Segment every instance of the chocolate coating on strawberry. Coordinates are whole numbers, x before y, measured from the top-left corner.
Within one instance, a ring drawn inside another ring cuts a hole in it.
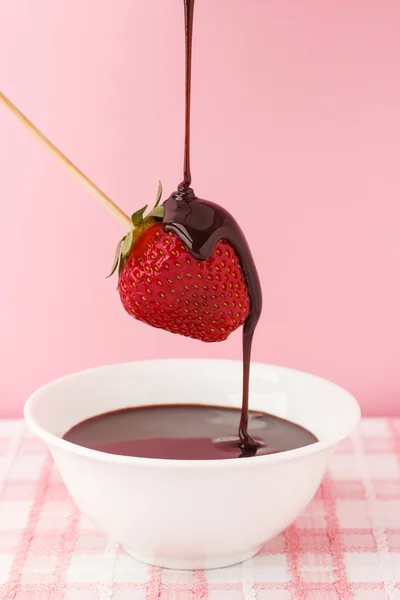
[[[208,260],[212,256],[219,241],[224,240],[230,244],[238,256],[241,267],[243,271],[251,302],[251,318],[254,323],[254,327],[260,316],[262,308],[262,295],[260,281],[250,249],[241,228],[231,214],[221,206],[209,201],[197,198],[192,189],[188,188],[174,193],[163,204],[165,211],[163,219],[164,229],[175,233],[187,246],[194,257],[203,260]]]

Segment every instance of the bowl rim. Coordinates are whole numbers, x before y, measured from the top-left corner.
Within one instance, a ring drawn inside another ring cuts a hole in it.
[[[243,460],[218,459],[208,460],[197,460],[152,458],[118,455],[83,447],[68,441],[48,431],[38,423],[33,414],[35,403],[42,393],[55,385],[59,385],[63,380],[113,367],[127,367],[138,363],[161,362],[181,362],[186,361],[207,362],[231,364],[242,364],[242,360],[195,358],[164,358],[107,364],[77,371],[60,377],[45,384],[32,393],[26,401],[24,407],[24,418],[28,428],[51,448],[55,448],[97,462],[117,464],[137,467],[154,468],[192,469],[239,468],[245,467],[247,469],[269,464],[275,464],[293,460],[334,447],[341,441],[349,436],[357,426],[361,417],[361,410],[359,404],[352,394],[342,387],[323,377],[304,371],[283,366],[253,361],[251,365],[259,367],[265,367],[285,372],[304,375],[334,387],[341,393],[345,393],[354,413],[353,423],[345,429],[341,435],[334,439],[316,442],[307,446],[272,454],[252,457],[247,457]]]

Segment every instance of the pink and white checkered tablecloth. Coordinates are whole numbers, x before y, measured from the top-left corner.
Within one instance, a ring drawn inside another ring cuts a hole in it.
[[[148,567],[133,560],[82,517],[70,500],[55,468],[42,443],[31,435],[21,421],[0,421],[0,597],[9,600],[326,600],[400,600],[400,420],[366,419],[352,438],[341,445],[331,463],[329,472],[311,504],[294,525],[266,545],[258,556],[243,565],[206,572],[177,572]]]

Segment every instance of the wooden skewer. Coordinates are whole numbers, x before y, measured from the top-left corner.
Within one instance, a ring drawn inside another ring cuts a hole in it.
[[[25,127],[33,136],[75,176],[77,180],[85,186],[91,193],[98,200],[122,223],[130,230],[134,229],[132,221],[128,215],[121,209],[94,183],[59,150],[54,145],[47,137],[38,130],[35,126],[0,90],[0,103],[4,105]]]

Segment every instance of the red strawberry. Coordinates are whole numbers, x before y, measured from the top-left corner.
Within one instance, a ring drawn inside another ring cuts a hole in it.
[[[144,210],[136,213],[137,228],[127,241],[123,240],[118,288],[123,306],[130,315],[150,325],[207,342],[223,341],[233,331],[243,324],[249,314],[250,302],[246,283],[235,249],[224,239],[218,242],[213,254],[208,260],[196,260],[182,241],[173,232],[165,232],[161,222],[156,216],[158,211],[151,211],[149,216],[143,220]],[[118,261],[120,247],[116,253]]]

